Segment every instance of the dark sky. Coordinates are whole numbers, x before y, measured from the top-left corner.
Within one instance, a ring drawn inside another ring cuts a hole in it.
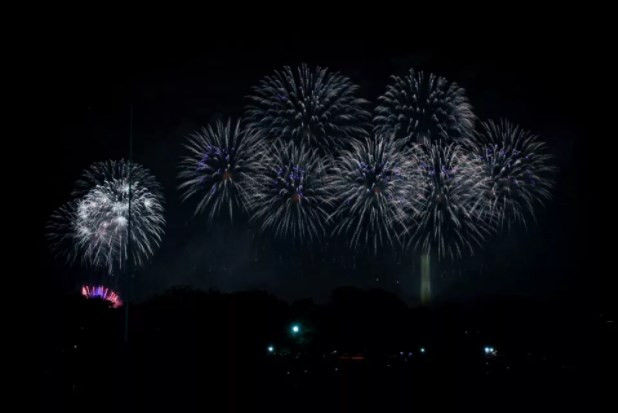
[[[279,262],[279,256],[290,253],[278,245],[261,245],[265,251],[255,263],[251,234],[240,225],[233,229],[218,225],[209,228],[203,219],[192,217],[192,204],[182,205],[178,201],[176,168],[184,135],[218,117],[240,116],[249,89],[264,76],[287,64],[323,65],[348,75],[360,86],[360,95],[373,103],[385,87],[391,74],[402,74],[411,67],[443,75],[464,87],[479,119],[507,118],[542,136],[548,142],[559,170],[554,196],[527,231],[517,230],[492,237],[474,258],[443,266],[444,277],[436,282],[436,294],[447,299],[463,299],[490,294],[519,294],[536,297],[590,294],[597,278],[586,273],[587,248],[582,189],[586,128],[581,113],[587,108],[585,84],[577,80],[588,58],[568,47],[558,47],[550,41],[531,46],[501,47],[499,54],[471,47],[454,51],[428,50],[412,46],[414,42],[351,38],[312,40],[292,35],[262,39],[246,36],[221,42],[207,35],[189,40],[177,37],[114,39],[86,34],[86,42],[72,37],[48,50],[51,64],[50,95],[55,98],[44,160],[48,183],[39,218],[41,226],[52,210],[65,201],[81,171],[94,161],[127,157],[129,104],[134,106],[134,159],[151,170],[164,186],[167,210],[167,234],[159,252],[149,265],[139,271],[136,285],[139,297],[145,297],[171,286],[186,284],[202,288],[215,287],[226,289],[265,288],[289,298],[328,295],[334,285],[349,283],[399,290],[405,298],[416,294],[416,261],[396,263],[390,256],[373,261],[360,256],[356,270],[345,271],[331,265],[322,265],[320,259],[308,253],[295,253]],[[43,240],[40,249],[44,287],[57,292],[72,288],[76,280],[93,276],[89,271],[78,268],[70,269],[50,255]]]

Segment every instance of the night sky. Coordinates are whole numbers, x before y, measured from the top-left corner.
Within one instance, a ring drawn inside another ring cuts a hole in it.
[[[53,210],[68,199],[75,180],[92,161],[128,157],[129,105],[134,107],[134,160],[150,169],[165,189],[167,227],[163,244],[150,263],[138,271],[135,290],[137,298],[145,298],[176,285],[233,290],[261,288],[288,299],[310,296],[318,300],[327,297],[335,285],[348,284],[383,288],[399,292],[403,298],[414,300],[418,286],[417,260],[396,262],[389,255],[373,259],[359,257],[356,270],[344,271],[330,265],[322,265],[317,251],[301,252],[278,263],[279,257],[288,253],[284,246],[262,240],[263,253],[255,263],[250,232],[242,222],[232,229],[218,222],[209,227],[203,217],[193,217],[194,202],[179,203],[176,173],[184,136],[218,118],[241,116],[250,88],[264,76],[285,65],[318,65],[342,72],[360,86],[359,95],[373,102],[383,92],[391,74],[403,74],[411,67],[440,74],[464,87],[479,120],[506,118],[541,136],[547,142],[559,169],[553,199],[537,211],[537,222],[529,221],[529,230],[504,231],[490,238],[474,257],[443,265],[444,277],[437,280],[434,287],[438,299],[463,300],[486,295],[523,295],[537,298],[578,296],[583,299],[592,295],[597,275],[586,272],[587,246],[584,220],[583,171],[587,164],[583,154],[588,133],[581,114],[587,106],[585,84],[577,80],[587,59],[574,50],[542,42],[536,48],[503,46],[498,54],[479,50],[444,51],[415,48],[412,42],[393,42],[388,39],[361,40],[356,38],[311,40],[291,35],[266,40],[248,37],[223,41],[205,35],[203,40],[160,37],[124,40],[94,36],[85,46],[76,39],[61,42],[48,51],[51,62],[50,95],[55,97],[43,161],[46,194],[39,208],[40,229]],[[62,260],[53,258],[41,236],[40,258],[44,291],[65,292],[75,288],[76,282],[96,275],[77,266],[68,268]]]

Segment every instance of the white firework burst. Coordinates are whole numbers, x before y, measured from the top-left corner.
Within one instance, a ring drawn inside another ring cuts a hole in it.
[[[408,181],[412,165],[410,153],[399,150],[391,139],[377,138],[356,143],[353,148],[342,153],[329,174],[329,187],[336,209],[331,218],[334,222],[333,235],[344,235],[348,237],[350,247],[356,250],[360,247],[368,248],[375,254],[381,246],[396,246],[399,242],[399,236],[404,226],[404,218],[417,199],[411,191],[416,186]]]
[[[219,121],[189,136],[185,145],[188,154],[181,160],[179,176],[182,182],[179,186],[183,201],[189,198],[200,198],[194,213],[206,211],[210,221],[224,209],[231,221],[235,211],[246,211],[248,200],[249,183],[251,178],[257,171],[263,156],[263,146],[260,135],[255,131],[249,128],[242,128],[239,121],[232,124],[229,119],[226,123]]]
[[[262,164],[256,177],[253,182],[251,205],[253,211],[252,220],[258,222],[262,231],[274,233],[275,237],[291,239],[299,243],[308,243],[319,240],[325,235],[328,210],[331,202],[324,180],[325,167],[324,162],[314,149],[308,149],[302,145],[298,146],[292,143],[277,142],[271,149]]]
[[[96,162],[86,170],[74,193],[74,199],[54,213],[49,226],[49,236],[58,248],[66,248],[65,255],[72,260],[78,258],[89,265],[106,268],[110,274],[122,268],[127,259],[131,259],[132,263],[139,266],[152,256],[160,243],[164,232],[163,202],[158,183],[148,171],[138,164],[121,161]],[[129,250],[129,227],[131,246]]]
[[[534,207],[550,198],[555,168],[551,163],[552,156],[548,153],[546,145],[535,135],[524,129],[505,120],[496,123],[492,121],[481,123],[479,131],[473,144],[474,151],[481,160],[490,179],[491,190],[489,193],[493,218],[497,220],[497,225],[510,227],[513,222],[518,222],[526,226],[526,215],[534,217]]]
[[[355,96],[358,88],[350,79],[337,72],[331,72],[324,68],[310,69],[305,63],[294,70],[288,66],[263,79],[248,98],[250,102],[246,111],[246,119],[249,126],[258,130],[267,138],[274,140],[292,141],[313,148],[319,148],[323,154],[327,154],[347,146],[350,141],[357,138],[367,136],[367,126],[370,119],[370,113],[364,109],[367,101]]]
[[[465,94],[464,89],[442,77],[410,69],[408,75],[403,77],[392,76],[392,83],[388,85],[385,93],[379,97],[374,119],[374,128],[377,134],[386,136],[393,135],[407,145],[414,143],[422,143],[426,140],[435,141],[439,140],[443,141],[469,138],[473,132],[475,116]]]
[[[407,231],[409,236],[408,243],[424,254],[429,254],[433,251],[437,252],[438,257],[448,257],[453,258],[462,256],[465,251],[472,253],[492,230],[487,220],[489,205],[487,194],[489,190],[489,179],[486,174],[482,163],[474,155],[470,154],[460,145],[426,141],[426,143],[413,145],[414,166],[413,171],[415,177],[411,180],[420,184],[420,208],[411,215],[412,221]]]

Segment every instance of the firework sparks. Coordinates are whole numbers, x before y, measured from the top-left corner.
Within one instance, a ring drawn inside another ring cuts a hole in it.
[[[406,77],[392,76],[392,83],[388,86],[386,91],[379,99],[374,122],[376,133],[386,136],[394,134],[396,138],[406,144],[422,143],[426,140],[433,141],[440,140],[442,141],[461,138],[469,138],[473,132],[475,116],[462,88],[442,77],[411,69]]]
[[[491,121],[481,123],[481,129],[474,142],[473,147],[475,153],[482,161],[486,171],[490,178],[491,191],[489,192],[492,210],[491,216],[495,218],[499,226],[511,226],[512,222],[526,223],[526,213],[534,218],[534,206],[550,198],[553,185],[553,175],[556,169],[550,164],[551,156],[547,153],[545,143],[540,141],[538,137],[518,126],[503,120],[497,123]]]
[[[427,142],[413,146],[415,182],[421,182],[421,205],[418,211],[412,214],[413,222],[409,231],[409,243],[426,255],[435,249],[439,257],[448,256],[452,258],[463,255],[463,251],[473,252],[474,248],[480,244],[492,229],[485,219],[489,206],[487,195],[489,188],[489,181],[482,164],[476,157],[466,152],[461,146],[454,144],[444,144],[440,141],[433,143]]]
[[[249,98],[250,102],[246,114],[248,125],[258,130],[267,138],[294,142],[313,148],[318,148],[325,154],[346,146],[348,142],[356,138],[367,136],[367,125],[371,114],[364,109],[366,101],[355,96],[358,87],[352,83],[350,79],[338,73],[334,73],[319,67],[313,70],[304,64],[294,70],[287,66],[262,80]]]
[[[123,303],[118,294],[112,290],[106,287],[99,285],[90,286],[85,284],[81,289],[81,295],[88,299],[98,299],[106,301],[110,303],[113,308],[117,308],[121,307]]]
[[[329,185],[336,209],[331,218],[336,222],[333,231],[334,235],[346,234],[349,238],[349,245],[353,248],[366,247],[377,253],[378,248],[387,244],[393,246],[399,242],[399,234],[403,226],[405,212],[411,207],[404,204],[413,204],[417,198],[409,191],[415,186],[407,182],[411,166],[410,154],[397,149],[393,140],[378,138],[355,144],[351,150],[345,151],[337,161],[329,176]]]
[[[181,161],[179,177],[182,181],[178,188],[182,191],[182,201],[195,196],[200,198],[195,210],[196,214],[206,210],[210,221],[224,208],[229,218],[233,219],[234,211],[246,211],[248,200],[249,183],[251,178],[257,171],[261,162],[263,147],[259,134],[253,130],[241,128],[240,121],[233,124],[228,120],[227,124],[219,121],[213,126],[209,126],[190,136],[185,146],[188,153]]]
[[[95,267],[105,267],[111,275],[120,268],[129,257],[128,243],[130,218],[132,248],[130,257],[135,265],[141,265],[152,255],[162,239],[164,223],[162,200],[158,183],[148,171],[139,165],[121,161],[107,161],[93,164],[85,171],[74,192],[74,199],[53,214],[48,229],[50,238],[57,248],[65,249],[64,253],[71,261],[79,257],[82,261]]]
[[[264,161],[254,182],[253,194],[251,202],[253,213],[253,220],[259,222],[263,231],[273,231],[276,237],[289,237],[300,242],[310,242],[322,238],[325,233],[325,225],[328,214],[327,210],[331,203],[324,181],[324,163],[314,150],[307,149],[303,146],[297,146],[292,143],[276,143]]]

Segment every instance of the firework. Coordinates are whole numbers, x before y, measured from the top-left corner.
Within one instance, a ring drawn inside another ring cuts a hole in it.
[[[480,131],[475,139],[473,147],[476,154],[481,159],[490,178],[491,191],[489,192],[492,210],[491,216],[495,218],[499,226],[510,226],[512,222],[519,222],[525,225],[526,213],[534,218],[534,206],[550,198],[553,181],[552,177],[555,169],[550,163],[551,157],[546,151],[546,145],[531,133],[505,120],[495,123],[491,121],[481,123]]]
[[[75,244],[75,225],[77,218],[77,201],[70,200],[53,212],[46,226],[48,239],[49,239],[51,248],[55,255],[59,256],[63,256],[71,263],[75,261],[79,252]]]
[[[119,308],[123,304],[118,294],[112,290],[106,287],[99,285],[90,286],[85,284],[81,289],[81,295],[88,299],[98,299],[106,301],[110,303],[113,308]]]
[[[278,142],[272,148],[262,164],[259,172],[253,182],[251,205],[253,211],[252,220],[259,222],[263,231],[271,231],[279,238],[290,238],[302,243],[314,241],[323,237],[328,213],[327,211],[331,203],[324,180],[325,169],[323,160],[317,154],[315,149],[311,150],[303,146],[297,146],[292,143],[284,143]]]
[[[470,137],[473,131],[475,116],[462,88],[442,77],[411,69],[406,77],[392,76],[392,83],[388,86],[386,91],[379,99],[374,122],[376,133],[387,136],[393,134],[405,144],[422,143],[426,140],[434,141],[438,140],[442,141]]]
[[[230,120],[226,123],[219,121],[214,126],[209,126],[190,136],[185,146],[188,153],[181,161],[179,177],[182,181],[178,188],[182,191],[182,201],[195,196],[200,198],[195,210],[196,214],[207,209],[209,221],[213,219],[222,209],[226,210],[228,217],[232,219],[235,211],[246,211],[248,199],[248,185],[251,176],[255,174],[260,164],[263,150],[260,135],[251,129],[242,129],[239,121],[232,125]]]
[[[465,251],[472,252],[492,229],[485,219],[489,206],[487,195],[489,188],[489,181],[482,164],[475,156],[466,152],[461,146],[454,144],[445,144],[439,141],[433,143],[427,142],[413,146],[413,159],[414,164],[412,181],[421,184],[418,192],[420,207],[412,216],[413,222],[409,231],[409,242],[424,255],[436,250],[438,258],[448,256],[452,258],[462,256]]]
[[[368,140],[363,143],[356,143],[351,150],[345,151],[337,161],[329,176],[329,185],[336,209],[332,217],[336,223],[333,229],[334,236],[344,234],[348,236],[350,246],[356,250],[359,246],[370,248],[377,254],[378,248],[387,244],[392,246],[398,243],[405,215],[417,198],[410,191],[414,184],[407,182],[411,165],[410,154],[398,150],[392,140],[378,137],[374,140]]]
[[[51,240],[55,243],[56,248],[68,248],[64,253],[71,260],[79,257],[82,261],[95,267],[105,267],[110,274],[121,268],[129,256],[129,219],[131,231],[131,259],[133,264],[142,265],[154,252],[160,243],[164,224],[162,200],[158,183],[148,171],[140,165],[123,161],[107,161],[93,164],[85,171],[74,192],[74,199],[54,213],[48,227]]]
[[[334,73],[319,67],[313,70],[304,64],[294,70],[287,66],[281,71],[275,71],[274,75],[265,77],[253,91],[253,95],[249,96],[250,103],[245,114],[249,125],[259,130],[269,139],[279,139],[305,145],[312,148],[318,148],[324,153],[331,153],[335,150],[345,146],[349,140],[367,135],[366,127],[371,116],[364,108],[366,101],[355,96],[357,88],[350,79],[338,73]]]

